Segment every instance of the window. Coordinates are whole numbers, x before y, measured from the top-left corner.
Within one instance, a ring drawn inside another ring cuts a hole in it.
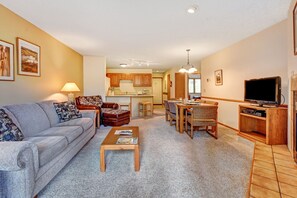
[[[189,93],[192,94],[196,94],[201,93],[201,79],[199,79],[189,78],[188,87],[189,89]]]

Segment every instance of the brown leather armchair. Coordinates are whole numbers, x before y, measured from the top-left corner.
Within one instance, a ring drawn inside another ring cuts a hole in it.
[[[108,102],[104,102],[102,101],[102,97],[99,95],[95,95],[97,96],[82,96],[76,97],[76,104],[78,109],[81,110],[96,110],[97,112],[97,120],[99,120],[99,123],[97,123],[97,127],[99,127],[102,122],[103,118],[102,115],[105,110],[118,109],[119,107],[120,106],[116,103]]]
[[[98,96],[82,96],[76,97],[76,104],[78,109],[85,110],[101,110],[102,108],[117,109],[119,108],[119,105],[117,103],[107,102],[103,102],[101,96],[97,95]]]

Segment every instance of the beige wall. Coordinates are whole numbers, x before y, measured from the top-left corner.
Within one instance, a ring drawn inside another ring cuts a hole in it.
[[[164,74],[162,73],[153,73],[152,75],[153,79],[155,77],[156,78],[161,77],[159,78],[163,78]]]
[[[106,90],[106,58],[104,57],[89,56],[85,56],[83,57],[84,77],[84,95],[88,96],[95,95],[101,95],[103,99],[104,100],[105,100]]]
[[[163,81],[163,92],[168,92],[168,88],[170,88],[170,96],[167,97],[171,98],[175,98],[175,73],[179,73],[178,72],[180,68],[181,67],[176,67],[172,68],[164,73],[164,79],[166,79],[166,80]],[[172,87],[167,87],[167,76],[168,74],[170,75],[170,79],[172,82]]]
[[[239,100],[244,101],[244,80],[255,78],[259,78],[276,76],[280,76],[282,80],[282,93],[286,99],[286,104],[288,101],[288,88],[287,65],[287,19],[248,38],[243,40],[212,55],[202,60],[201,64],[202,84],[202,96]],[[219,100],[219,121],[234,128],[238,129],[238,103],[234,102],[226,102]],[[215,86],[214,75],[214,70],[223,69],[223,86]]]
[[[297,0],[292,0],[288,13],[287,32],[288,58],[288,73],[289,79],[290,79],[292,75],[297,74],[297,56],[294,55],[293,38],[293,10]],[[291,147],[293,146],[292,141],[292,131],[293,117],[291,116],[292,106],[291,99],[292,95],[290,91],[289,92],[289,108],[288,112],[289,116],[288,123],[288,146],[290,150],[294,149]]]
[[[82,56],[55,39],[51,36],[1,5],[0,6],[0,39],[14,44],[14,49],[15,81],[0,81],[0,105],[31,102],[47,99],[56,99],[63,100],[67,99],[64,95],[60,93],[60,90],[66,82],[76,82],[82,93],[83,89],[83,63]],[[20,37],[38,45],[41,47],[41,77],[22,76],[17,74],[16,37]]]

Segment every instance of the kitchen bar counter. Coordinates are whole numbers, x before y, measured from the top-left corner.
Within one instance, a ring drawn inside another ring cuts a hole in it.
[[[126,95],[122,94],[124,95],[120,95],[106,96],[107,97],[153,97],[153,95],[143,95],[145,94],[141,95]]]
[[[129,103],[130,105],[132,118],[138,117],[138,103],[141,102],[152,102],[153,104],[153,95],[114,95],[112,96],[106,96],[106,102],[115,102],[120,104],[123,103]]]

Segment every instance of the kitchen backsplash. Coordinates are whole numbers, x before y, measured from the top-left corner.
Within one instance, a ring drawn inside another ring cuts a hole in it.
[[[126,94],[148,94],[146,95],[152,94],[152,87],[133,87],[133,82],[131,81],[121,80],[120,83],[120,87],[117,87],[113,88],[114,92],[115,95]]]

